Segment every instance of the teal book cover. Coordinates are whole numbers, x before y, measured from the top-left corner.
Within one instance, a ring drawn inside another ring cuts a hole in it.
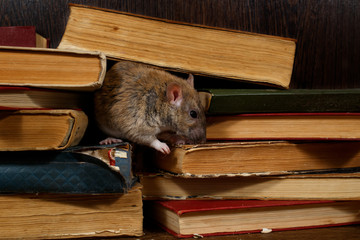
[[[126,143],[121,144],[98,146],[75,147],[60,151],[17,151],[0,152],[0,193],[63,193],[80,194],[113,193],[126,193],[136,183],[136,179],[132,174],[131,144]]]

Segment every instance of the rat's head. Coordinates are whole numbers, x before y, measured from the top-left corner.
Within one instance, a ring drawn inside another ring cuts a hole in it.
[[[171,116],[173,124],[172,129],[180,139],[185,139],[181,140],[188,144],[192,144],[203,143],[206,141],[206,121],[205,116],[204,107],[201,103],[198,92],[194,89],[194,80],[193,75],[190,74],[188,79],[185,82],[184,80],[171,82],[167,85],[166,97],[171,109]]]

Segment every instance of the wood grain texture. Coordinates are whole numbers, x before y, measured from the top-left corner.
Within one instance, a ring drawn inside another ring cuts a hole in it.
[[[127,0],[119,1],[111,0],[95,1],[85,0],[71,1],[41,0],[37,1],[27,0],[2,0],[0,6],[0,26],[23,25],[35,25],[39,33],[51,39],[51,47],[57,47],[64,32],[69,13],[68,2],[76,3],[111,9],[179,21],[260,33],[293,38],[297,39],[297,49],[292,79],[291,88],[360,88],[360,29],[357,25],[360,21],[360,1],[354,0],[335,0],[329,1],[321,0],[317,1],[307,0],[253,0],[249,1],[227,0]]]

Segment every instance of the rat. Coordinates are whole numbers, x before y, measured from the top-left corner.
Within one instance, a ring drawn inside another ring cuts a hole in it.
[[[102,87],[95,92],[94,99],[95,118],[100,129],[110,137],[100,142],[100,144],[110,144],[126,140],[143,145],[149,146],[165,154],[169,154],[171,150],[166,142],[173,144],[191,144],[204,143],[206,139],[206,123],[204,108],[200,100],[199,95],[194,86],[194,77],[190,73],[187,80],[183,79],[168,72],[145,64],[126,61],[120,61],[113,65],[106,75]]]

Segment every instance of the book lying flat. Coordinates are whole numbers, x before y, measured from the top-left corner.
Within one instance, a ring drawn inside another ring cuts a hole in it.
[[[88,123],[88,118],[84,112],[80,110],[54,109],[25,110],[18,110],[0,110],[0,151],[14,151],[37,150],[53,150],[64,149],[71,146],[77,145],[81,140],[86,130]]]
[[[328,170],[342,168],[347,168],[360,167],[360,142],[337,141],[317,142],[296,142],[274,141],[266,141],[260,142],[246,141],[244,142],[233,142],[200,144],[196,145],[181,145],[174,147],[169,155],[165,155],[156,153],[154,157],[146,157],[145,161],[150,161],[156,167],[161,170],[184,175],[214,175],[218,176],[231,174],[234,175],[274,175],[313,170]]]
[[[284,113],[335,112],[360,112],[360,89],[291,89],[287,90],[265,89],[202,89],[199,94],[205,99],[206,112],[210,115],[253,113]]]
[[[143,235],[143,216],[142,205],[141,186],[137,184],[125,194],[86,194],[82,195],[62,194],[4,194],[0,195],[0,207],[2,210],[0,218],[0,234],[2,239],[68,239],[98,237],[139,236]]]
[[[36,34],[36,30],[35,26],[11,26],[9,27],[0,27],[0,46],[10,46],[27,47],[31,47],[48,48],[49,46],[49,39],[44,38],[44,37],[37,33]]]
[[[119,144],[95,146],[79,146],[60,151],[30,151],[0,152],[0,193],[28,193],[81,194],[125,193],[133,187],[137,180],[133,175],[131,167],[132,163],[131,148],[129,144],[125,143]]]
[[[360,123],[360,113],[285,113],[263,114],[250,114],[209,116],[207,119],[207,139],[210,140],[263,140],[356,140],[360,139],[360,128],[358,127]]]
[[[143,186],[143,193],[144,199],[245,199],[274,200],[360,200],[360,179],[359,168],[356,173],[338,174],[314,174],[282,176],[260,177],[253,176],[249,177],[232,176],[224,177],[214,177],[206,178],[202,176],[194,176],[190,177],[178,176],[172,176],[168,174],[145,174],[140,176],[140,182]]]
[[[50,88],[72,90],[91,91],[100,88],[104,79],[106,70],[106,59],[104,54],[98,52],[72,51],[61,50],[46,48],[0,47],[0,85],[7,86],[24,86]]]
[[[0,86],[0,109],[12,108],[33,109],[43,108],[54,109],[81,109],[86,108],[90,100],[90,96],[83,92],[69,91],[50,89],[27,87],[16,87]]]
[[[356,224],[360,222],[360,217],[358,213],[360,209],[360,202],[356,201],[342,201],[338,202],[332,201],[268,201],[246,200],[174,200],[170,201],[155,201],[147,203],[149,210],[149,216],[158,222],[169,232],[178,237],[193,237],[247,233],[257,232],[290,230]]]
[[[70,14],[63,37],[58,48],[63,49],[101,51],[105,53],[107,57],[145,63],[165,68],[202,75],[219,77],[236,80],[246,80],[254,83],[269,84],[288,89],[291,78],[296,45],[294,40],[271,36],[238,31],[234,30],[183,23],[145,16],[86,6],[70,5]]]

